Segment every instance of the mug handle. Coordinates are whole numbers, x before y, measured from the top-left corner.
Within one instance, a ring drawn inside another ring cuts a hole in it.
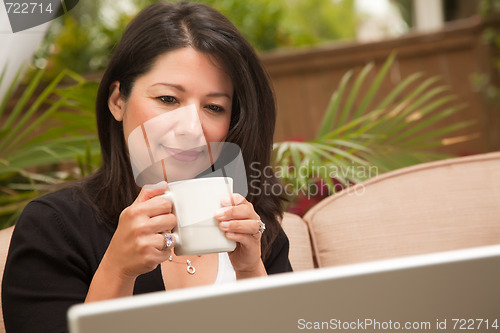
[[[167,191],[161,196],[167,198],[172,204],[175,209],[175,198],[174,193],[170,191]],[[172,234],[175,238],[175,244],[181,244],[181,240],[179,235],[176,230],[178,228],[174,228],[172,231]]]

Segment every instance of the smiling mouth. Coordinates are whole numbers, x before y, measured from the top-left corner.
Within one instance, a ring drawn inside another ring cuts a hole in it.
[[[193,150],[185,150],[173,148],[162,146],[162,147],[168,155],[175,159],[179,161],[186,162],[192,162],[196,160],[201,154],[202,153],[201,151]]]

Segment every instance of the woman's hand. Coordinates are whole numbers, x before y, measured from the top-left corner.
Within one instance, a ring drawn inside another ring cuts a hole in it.
[[[215,218],[220,221],[220,229],[226,233],[226,237],[238,243],[234,252],[229,253],[230,260],[235,270],[238,279],[249,277],[264,276],[266,273],[261,257],[261,234],[259,233],[260,227],[260,217],[255,211],[252,204],[239,194],[235,193],[230,197],[222,201],[222,208],[215,213]],[[231,200],[235,205],[233,206]]]
[[[133,287],[136,277],[154,269],[169,257],[171,251],[165,251],[165,237],[162,233],[171,231],[177,224],[176,217],[172,213],[172,204],[168,199],[158,196],[165,192],[167,183],[162,183],[155,189],[143,188],[132,205],[123,210],[120,216],[117,228],[98,268],[90,286],[86,301],[91,301],[112,298],[121,296],[132,295]]]
[[[165,237],[162,233],[171,231],[177,224],[175,215],[172,214],[172,203],[167,198],[157,197],[165,192],[166,187],[154,189],[142,189],[134,203],[130,206],[123,210],[120,216],[117,228],[106,253],[121,274],[131,277],[135,277],[153,270],[159,264],[168,259],[170,251],[164,251],[165,241]]]

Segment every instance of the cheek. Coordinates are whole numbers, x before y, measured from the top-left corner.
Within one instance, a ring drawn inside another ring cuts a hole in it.
[[[203,129],[205,133],[208,142],[220,142],[225,141],[229,130],[230,117],[219,117],[221,118],[204,121],[203,125]]]
[[[155,116],[155,113],[148,112],[146,111],[151,109],[146,106],[142,105],[137,99],[132,97],[127,102],[125,109],[123,121],[124,133],[126,140],[131,132],[139,126]]]

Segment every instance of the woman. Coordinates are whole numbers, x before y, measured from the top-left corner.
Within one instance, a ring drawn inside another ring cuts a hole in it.
[[[165,192],[166,184],[150,188],[136,186],[127,150],[127,135],[146,118],[151,109],[169,110],[188,105],[195,105],[208,142],[226,141],[239,145],[245,162],[248,179],[259,179],[261,188],[271,188],[277,179],[264,176],[264,168],[269,165],[275,119],[274,99],[268,80],[253,49],[232,24],[218,12],[203,5],[191,3],[155,3],[144,10],[130,23],[114,52],[100,84],[96,106],[96,113],[103,163],[99,171],[79,185],[64,189],[31,202],[20,217],[13,235],[3,279],[2,296],[6,330],[14,332],[57,332],[66,330],[66,311],[73,304],[191,286],[212,284],[220,280],[221,271],[226,281],[289,271],[288,240],[278,223],[282,213],[280,198],[264,191],[251,192],[244,198],[236,194],[230,199],[237,205],[222,210],[216,217],[227,237],[237,242],[237,248],[228,255],[227,266],[220,265],[222,258],[216,254],[188,257],[174,257],[163,233],[173,229],[177,223],[170,201],[159,196]],[[196,274],[187,271],[185,266],[196,267]]]

